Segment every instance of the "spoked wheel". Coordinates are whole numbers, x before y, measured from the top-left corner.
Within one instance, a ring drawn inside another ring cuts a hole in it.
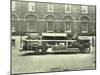
[[[87,48],[79,51],[82,53],[89,53],[90,52],[90,48]]]
[[[42,54],[46,54],[47,50],[46,48],[43,48]]]
[[[37,48],[34,52],[34,54],[38,55],[39,53],[38,49]]]
[[[43,53],[43,49],[41,48],[38,49],[39,54],[42,54]]]
[[[38,48],[35,50],[35,54],[39,55],[40,54],[46,54],[47,50],[44,48]]]
[[[90,53],[90,48],[86,48],[84,51],[84,53]]]

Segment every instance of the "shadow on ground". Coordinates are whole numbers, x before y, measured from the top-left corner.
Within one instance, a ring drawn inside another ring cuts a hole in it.
[[[38,54],[38,55],[30,52],[28,53],[23,53],[18,56],[32,56],[36,55],[34,56],[45,55],[60,55],[73,54],[85,54],[83,53],[71,52],[67,53],[69,52],[48,52],[45,54]]]

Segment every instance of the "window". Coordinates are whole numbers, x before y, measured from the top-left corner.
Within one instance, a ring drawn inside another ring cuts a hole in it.
[[[65,22],[65,26],[64,29],[65,27],[65,32],[71,32],[71,24],[73,23],[69,22]]]
[[[71,13],[71,5],[65,5],[65,13]]]
[[[82,27],[81,32],[83,33],[87,33],[88,31],[88,23],[86,22],[82,22],[82,26],[81,29]]]
[[[35,13],[35,3],[29,3],[28,6],[29,4],[28,9],[28,11],[34,11]]]
[[[53,32],[54,30],[54,25],[55,17],[52,15],[48,15],[48,17],[47,15],[45,19],[46,19],[47,28],[47,32]]]
[[[35,31],[35,21],[33,20],[29,20],[28,23],[28,31]]]
[[[35,32],[36,30],[36,16],[32,14],[28,15],[26,17],[28,24],[28,29],[27,30],[31,32]]]
[[[47,21],[47,32],[53,32],[54,26],[53,21]]]
[[[88,6],[82,6],[82,13],[88,13]]]
[[[54,12],[54,4],[48,4],[47,8],[47,12]]]
[[[12,20],[12,32],[16,32],[16,20]]]
[[[88,31],[89,19],[87,16],[83,16],[82,18],[81,16],[81,32],[83,33],[87,33]]]
[[[12,43],[11,41],[12,46],[15,46],[15,39],[12,39]]]
[[[15,1],[12,1],[12,11],[15,11]]]
[[[11,26],[12,32],[16,32],[16,28],[17,20],[17,16],[14,14],[12,14],[11,17],[12,21],[11,19]]]
[[[64,28],[65,32],[71,32],[72,25],[73,21],[73,18],[70,16],[65,16],[63,20],[64,20]]]

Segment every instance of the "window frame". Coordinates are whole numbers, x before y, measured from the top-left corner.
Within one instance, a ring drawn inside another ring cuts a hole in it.
[[[88,12],[88,6],[81,6],[82,12],[83,13],[87,14]],[[84,12],[84,10],[85,10],[85,11]]]
[[[15,9],[16,7],[16,2],[14,1],[12,1],[12,11],[13,11],[17,10]]]
[[[16,32],[16,19],[12,19],[11,24],[11,28],[12,32]]]
[[[72,21],[64,21],[64,31],[67,32],[71,32],[72,30],[71,31],[72,25]],[[70,24],[69,28],[71,29],[67,30],[66,31],[67,24],[68,22]]]
[[[54,4],[47,4],[47,12],[54,12]]]
[[[47,32],[54,32],[54,21],[48,20],[47,23]],[[52,24],[52,28],[49,28],[51,29],[53,30],[49,30],[48,26],[49,27],[49,26],[48,22],[52,22],[53,26]]]
[[[88,22],[81,22],[81,33],[88,33],[88,24],[89,26]],[[84,31],[83,28],[83,23],[86,27],[86,29]],[[85,23],[86,23],[86,24],[85,25]]]
[[[32,31],[32,32],[35,32],[36,31],[36,20],[28,19],[28,30],[30,32]],[[34,22],[34,25],[32,24]],[[31,21],[32,21],[32,22]],[[31,22],[31,23],[30,23]],[[31,25],[30,24],[31,24]],[[31,29],[32,28],[32,29]]]
[[[65,13],[71,13],[72,7],[71,9],[71,5],[67,4],[65,4],[65,9]],[[69,6],[69,10],[66,10],[68,8]]]
[[[36,10],[36,4],[32,2],[30,3],[29,1],[28,6],[28,11],[33,12],[37,11]],[[33,8],[35,9],[32,9]]]
[[[11,42],[12,47],[15,47],[16,45],[16,40],[14,39],[12,39]]]

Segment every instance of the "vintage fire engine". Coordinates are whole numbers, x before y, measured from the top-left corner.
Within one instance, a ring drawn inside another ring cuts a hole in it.
[[[36,54],[46,54],[46,52],[47,52],[50,47],[52,51],[53,52],[76,52],[89,53],[90,51],[90,40],[88,39],[80,39],[76,38],[74,39],[69,36],[67,35],[69,34],[63,33],[42,33],[40,37],[39,33],[26,32],[28,33],[24,33],[26,34],[26,38],[23,40],[22,38],[21,46],[21,50],[20,48],[21,53],[23,51],[32,51]]]

